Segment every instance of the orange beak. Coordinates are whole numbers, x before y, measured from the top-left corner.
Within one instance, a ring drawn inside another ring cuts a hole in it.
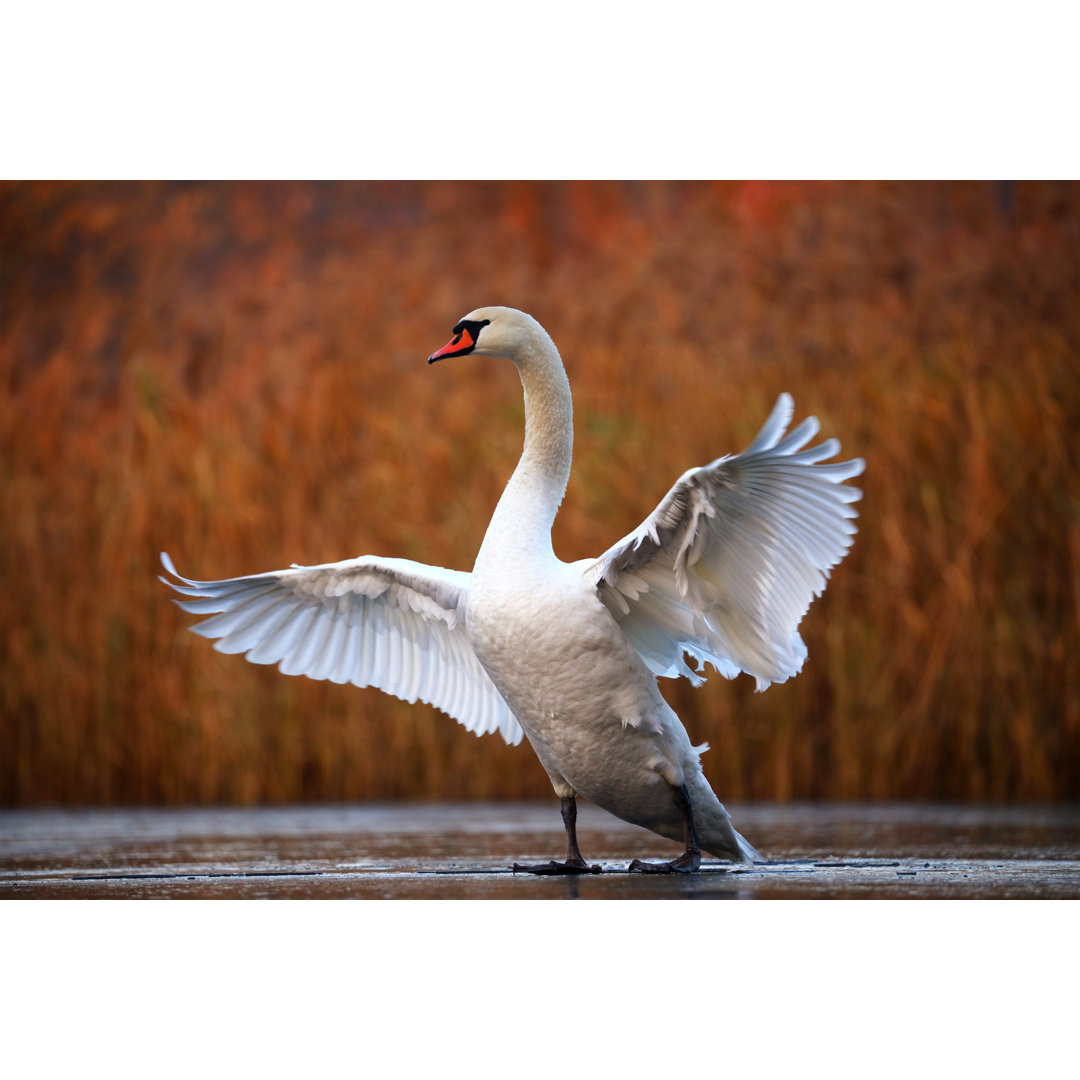
[[[463,328],[461,332],[457,334],[444,346],[430,356],[428,360],[429,364],[444,358],[462,354],[471,350],[475,346],[475,342],[467,327]]]

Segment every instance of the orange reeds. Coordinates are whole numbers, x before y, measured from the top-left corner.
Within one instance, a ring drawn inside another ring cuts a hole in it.
[[[1077,187],[1063,184],[7,184],[0,188],[0,499],[0,725],[0,800],[7,804],[548,797],[551,788],[529,750],[474,737],[440,714],[378,693],[290,678],[211,650],[155,578],[162,548],[192,577],[219,577],[375,552],[468,569],[521,444],[521,394],[511,366],[472,358],[430,368],[423,362],[465,311],[498,302],[532,311],[560,345],[576,396],[576,463],[554,540],[564,559],[597,554],[640,522],[683,469],[745,446],[781,389],[867,463],[857,544],[802,625],[811,655],[800,677],[757,696],[749,679],[663,686],[696,740],[711,742],[705,768],[722,799],[1065,799],[1080,796],[1080,562]]]

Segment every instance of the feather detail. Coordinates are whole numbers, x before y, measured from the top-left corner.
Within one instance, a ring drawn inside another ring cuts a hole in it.
[[[465,630],[463,616],[471,575],[399,559],[367,557],[316,566],[294,566],[286,570],[216,581],[200,581],[180,576],[168,555],[162,552],[162,565],[175,580],[160,579],[187,598],[176,603],[189,613],[212,616],[190,628],[197,634],[216,640],[214,648],[225,653],[244,653],[251,663],[276,664],[283,673],[377,688],[410,702],[422,699],[478,734],[499,731],[507,743],[519,744],[524,732],[474,654]]]

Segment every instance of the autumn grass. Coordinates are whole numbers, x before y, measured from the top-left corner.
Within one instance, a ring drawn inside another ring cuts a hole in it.
[[[576,467],[556,530],[556,550],[567,560],[598,553],[639,523],[683,469],[745,446],[782,389],[867,464],[856,547],[802,624],[811,657],[799,678],[757,695],[749,679],[663,686],[696,740],[711,742],[705,769],[723,799],[1073,799],[1080,796],[1080,561],[1077,187],[1070,185],[382,185],[3,185],[0,382],[0,800],[8,805],[549,797],[550,784],[528,749],[476,738],[431,709],[367,691],[292,678],[212,651],[157,580],[157,553],[166,548],[186,575],[219,577],[375,552],[468,569],[521,444],[521,394],[511,365],[469,358],[429,368],[423,362],[466,310],[499,302],[531,310],[562,348],[576,396]]]

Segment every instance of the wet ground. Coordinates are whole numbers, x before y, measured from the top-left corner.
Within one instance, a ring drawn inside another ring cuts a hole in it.
[[[708,860],[697,875],[665,877],[626,873],[631,858],[672,858],[680,848],[582,803],[577,827],[584,855],[604,868],[601,875],[550,879],[511,872],[512,863],[545,861],[563,854],[563,837],[557,802],[541,804],[488,804],[309,806],[251,809],[24,810],[0,812],[0,899],[270,898],[488,899],[867,898],[1080,898],[1080,807],[974,807],[894,805],[799,805],[730,807],[738,827],[767,857],[767,864],[745,868]]]

